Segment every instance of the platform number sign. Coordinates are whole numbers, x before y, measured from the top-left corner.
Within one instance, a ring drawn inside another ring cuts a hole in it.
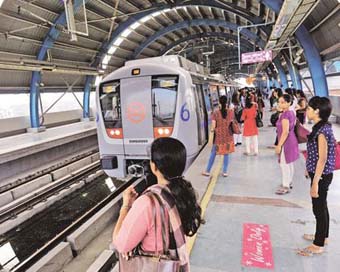
[[[188,109],[185,107],[187,107],[187,103],[184,103],[181,108],[181,117],[182,121],[186,122],[189,121],[190,117],[190,113]]]

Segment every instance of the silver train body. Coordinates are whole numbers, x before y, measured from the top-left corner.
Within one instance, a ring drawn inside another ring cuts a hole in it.
[[[125,66],[113,72],[102,80],[96,91],[97,113],[97,124],[99,147],[103,170],[111,177],[125,177],[129,166],[148,162],[150,145],[155,138],[168,136],[179,139],[185,146],[187,151],[187,167],[191,164],[202,148],[208,141],[210,112],[218,106],[218,96],[225,94],[230,95],[234,86],[220,79],[208,76],[204,67],[177,56],[165,56],[125,62]]]

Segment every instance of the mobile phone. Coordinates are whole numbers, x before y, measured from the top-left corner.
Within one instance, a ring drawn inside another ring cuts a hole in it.
[[[136,194],[137,192],[139,196],[140,195],[145,191],[148,186],[147,185],[147,181],[145,177],[142,181],[137,184],[134,188],[136,192]]]

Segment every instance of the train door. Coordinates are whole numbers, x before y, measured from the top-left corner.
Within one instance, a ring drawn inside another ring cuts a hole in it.
[[[204,136],[203,134],[203,139],[206,140],[208,140],[208,112],[205,101],[205,96],[202,84],[198,85],[197,84],[198,97],[200,105],[201,110],[203,111],[204,121],[204,127],[200,130],[203,130]]]
[[[194,84],[193,89],[195,100],[196,111],[197,119],[197,125],[198,141],[198,145],[201,146],[205,143],[205,132],[204,125],[205,127],[204,120],[204,110],[203,101],[201,101],[198,91],[197,85],[195,85]]]
[[[208,115],[209,116],[212,111],[212,106],[209,95],[209,85],[205,83],[202,87],[203,87],[203,91],[205,104],[205,107],[207,111]]]
[[[131,155],[147,155],[147,146],[152,143],[153,139],[152,101],[151,100],[151,76],[146,77],[138,77],[121,79],[121,94],[122,116],[123,123],[124,143],[125,154],[128,156]]]

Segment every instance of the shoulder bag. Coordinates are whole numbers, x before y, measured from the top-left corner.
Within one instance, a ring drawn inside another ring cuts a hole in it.
[[[141,248],[141,243],[131,252],[127,254],[128,258],[119,253],[119,271],[122,272],[180,272],[180,261],[171,257],[167,246],[166,239],[165,212],[166,208],[165,208],[163,203],[159,196],[155,193],[149,193],[147,194],[151,201],[152,205],[155,228],[155,237],[157,237],[157,225],[155,199],[160,204],[162,236],[163,248],[163,253],[158,252],[152,253],[144,252]],[[157,248],[157,238],[156,240],[156,250]],[[171,237],[169,229],[169,237]],[[170,228],[170,221],[169,226]]]
[[[294,129],[295,134],[297,138],[299,144],[302,143],[306,143],[308,140],[308,136],[310,133],[310,131],[303,126],[297,118],[296,117],[296,121]]]

